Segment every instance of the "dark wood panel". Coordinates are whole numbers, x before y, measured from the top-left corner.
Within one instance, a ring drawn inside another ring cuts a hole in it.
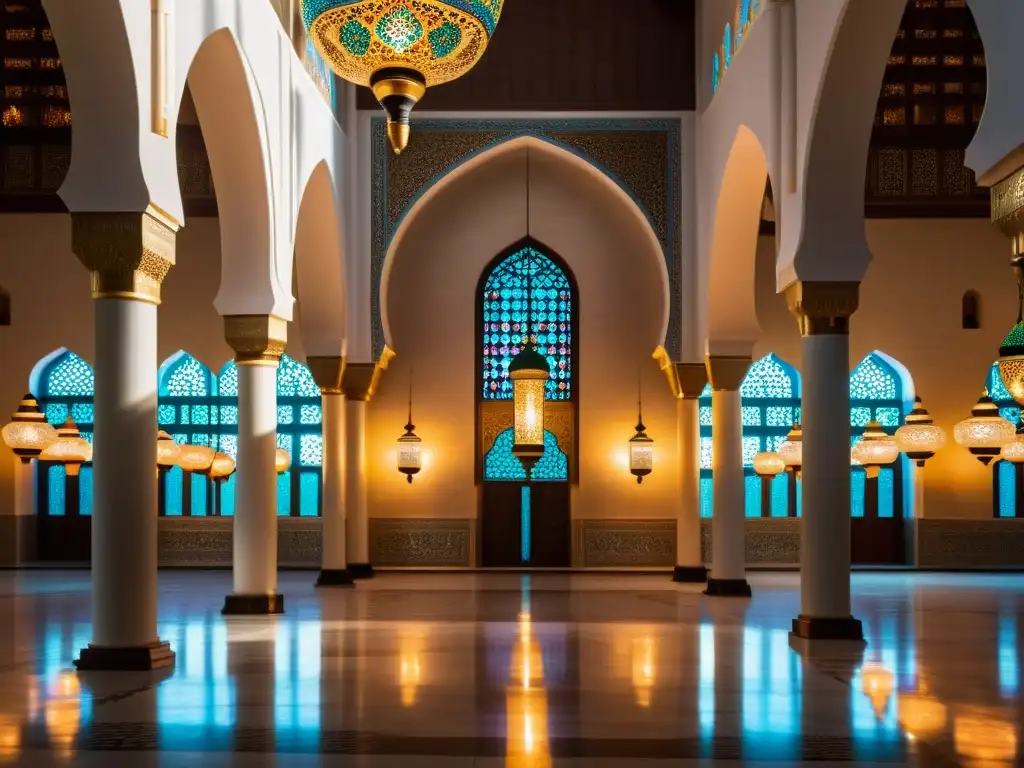
[[[570,487],[568,483],[534,483],[531,487],[531,567],[569,567],[571,563],[571,534]]]
[[[430,90],[420,105],[420,110],[693,110],[695,106],[695,2],[672,0],[508,0],[488,51],[474,69],[461,79]],[[359,108],[373,109],[378,107],[369,89],[359,89]]]
[[[480,519],[480,557],[482,567],[519,567],[523,565],[521,555],[521,484],[509,482],[489,482],[483,484],[482,497],[482,509]]]
[[[905,527],[902,517],[886,518],[878,518],[864,517],[851,519],[852,563],[858,565],[898,565],[906,563]]]
[[[91,516],[51,516],[43,514],[37,517],[37,556],[39,561],[58,563],[79,563],[91,561]]]

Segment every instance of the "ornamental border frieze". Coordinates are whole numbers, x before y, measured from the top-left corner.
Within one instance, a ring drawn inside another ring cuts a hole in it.
[[[398,228],[417,202],[439,181],[471,159],[506,142],[528,136],[542,140],[576,155],[608,177],[636,203],[659,240],[668,272],[671,298],[670,319],[664,347],[678,358],[681,341],[681,265],[683,221],[680,202],[682,193],[681,122],[679,118],[569,118],[547,119],[512,118],[431,118],[415,121],[416,140],[399,156],[389,151],[384,118],[371,119],[371,211],[371,321],[374,356],[385,348],[380,290],[385,258]]]
[[[1024,167],[1010,176],[994,185],[991,189],[991,219],[993,224],[1008,236],[1013,237],[1024,233]]]

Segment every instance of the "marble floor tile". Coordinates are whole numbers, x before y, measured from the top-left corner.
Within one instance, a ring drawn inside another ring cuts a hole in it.
[[[864,623],[868,644],[852,656],[848,647],[823,646],[808,657],[791,648],[787,631],[799,608],[799,579],[796,573],[753,573],[753,600],[713,600],[662,575],[592,574],[382,574],[352,590],[314,590],[312,573],[281,573],[289,613],[281,617],[224,619],[218,612],[231,583],[230,572],[168,571],[159,578],[159,632],[177,653],[176,666],[166,673],[76,674],[70,664],[91,637],[88,572],[12,571],[0,573],[0,767],[17,766],[364,766],[368,768],[586,768],[706,765],[1016,765],[1021,761],[1024,576],[907,573],[853,574],[853,611]]]

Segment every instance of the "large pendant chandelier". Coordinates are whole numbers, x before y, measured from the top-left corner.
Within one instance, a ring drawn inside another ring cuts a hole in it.
[[[355,84],[370,87],[387,114],[389,143],[397,154],[407,146],[410,131],[409,114],[428,88],[456,79],[470,70],[482,56],[499,20],[504,0],[302,0],[302,15],[307,34],[324,60],[338,76]]]
[[[1011,262],[1018,282],[1018,314],[1017,321],[1004,339],[1000,347],[998,365],[1000,377],[1011,396],[1019,403],[1024,405],[1024,255],[1015,255]]]
[[[1001,416],[999,410],[985,391],[971,411],[971,417],[954,426],[954,438],[957,444],[967,448],[982,464],[987,465],[998,456],[1005,445],[1013,440],[1016,432],[1013,424]]]

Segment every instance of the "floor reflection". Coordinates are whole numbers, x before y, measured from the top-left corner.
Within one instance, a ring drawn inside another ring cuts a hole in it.
[[[1020,759],[1023,579],[960,576],[955,579],[897,576],[855,577],[855,608],[869,639],[861,658],[806,659],[791,648],[787,625],[799,602],[794,577],[767,576],[750,603],[717,603],[650,578],[620,577],[575,581],[543,576],[451,580],[434,590],[406,577],[387,576],[345,593],[298,593],[285,617],[226,621],[207,604],[220,590],[221,574],[170,574],[160,617],[160,633],[178,653],[174,673],[162,681],[136,676],[79,677],[70,664],[91,636],[87,609],[78,593],[39,589],[0,608],[0,765],[15,765],[35,749],[67,763],[81,751],[125,749],[296,754],[482,756],[515,768],[548,768],[571,757],[764,760],[796,765],[811,760],[931,764],[937,757],[971,766],[1015,765]]]

